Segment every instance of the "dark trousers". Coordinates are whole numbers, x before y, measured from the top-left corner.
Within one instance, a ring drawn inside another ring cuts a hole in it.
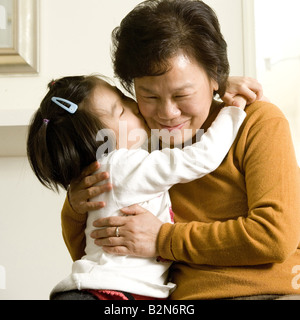
[[[99,300],[94,295],[86,291],[72,290],[73,291],[59,292],[54,294],[50,296],[50,300]]]

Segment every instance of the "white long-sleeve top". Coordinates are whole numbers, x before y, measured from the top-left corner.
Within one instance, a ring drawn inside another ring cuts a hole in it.
[[[136,294],[160,298],[166,298],[175,287],[173,283],[168,282],[168,270],[171,263],[165,262],[159,262],[154,258],[142,258],[127,256],[118,256],[105,253],[100,247],[94,244],[94,240],[89,236],[94,229],[93,222],[100,218],[120,215],[120,209],[134,204],[138,204],[150,211],[165,223],[172,223],[170,215],[171,205],[168,191],[174,184],[185,183],[198,179],[215,170],[222,162],[230,148],[246,115],[244,111],[236,107],[225,107],[220,112],[218,116],[209,129],[201,137],[200,141],[181,150],[177,148],[157,150],[150,153],[142,149],[129,150],[125,149],[115,150],[98,160],[101,164],[101,171],[109,172],[113,190],[102,194],[91,201],[103,201],[107,204],[104,208],[88,213],[86,229],[86,255],[81,259],[74,262],[71,274],[54,288],[51,293],[76,289],[101,289],[125,291]]]

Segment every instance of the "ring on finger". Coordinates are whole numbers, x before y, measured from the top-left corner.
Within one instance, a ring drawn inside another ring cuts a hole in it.
[[[116,227],[115,231],[115,235],[116,237],[120,237],[119,231],[119,227]]]

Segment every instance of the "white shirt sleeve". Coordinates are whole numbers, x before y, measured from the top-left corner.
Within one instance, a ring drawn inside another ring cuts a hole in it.
[[[146,201],[166,191],[175,184],[180,183],[186,183],[202,177],[212,172],[221,164],[235,139],[241,125],[246,116],[244,111],[236,107],[225,107],[221,111],[206,133],[202,135],[200,141],[190,146],[180,149],[176,148],[172,149],[165,148],[160,151],[154,151],[150,154],[142,150],[131,150],[121,149],[116,152],[113,164],[110,166],[111,170],[110,175],[114,186],[113,190],[115,199],[121,206],[126,204],[127,199],[134,197],[136,203]]]

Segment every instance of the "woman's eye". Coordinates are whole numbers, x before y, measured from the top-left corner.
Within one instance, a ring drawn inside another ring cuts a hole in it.
[[[149,96],[144,98],[148,99],[152,99],[153,100],[158,98],[154,96]]]

